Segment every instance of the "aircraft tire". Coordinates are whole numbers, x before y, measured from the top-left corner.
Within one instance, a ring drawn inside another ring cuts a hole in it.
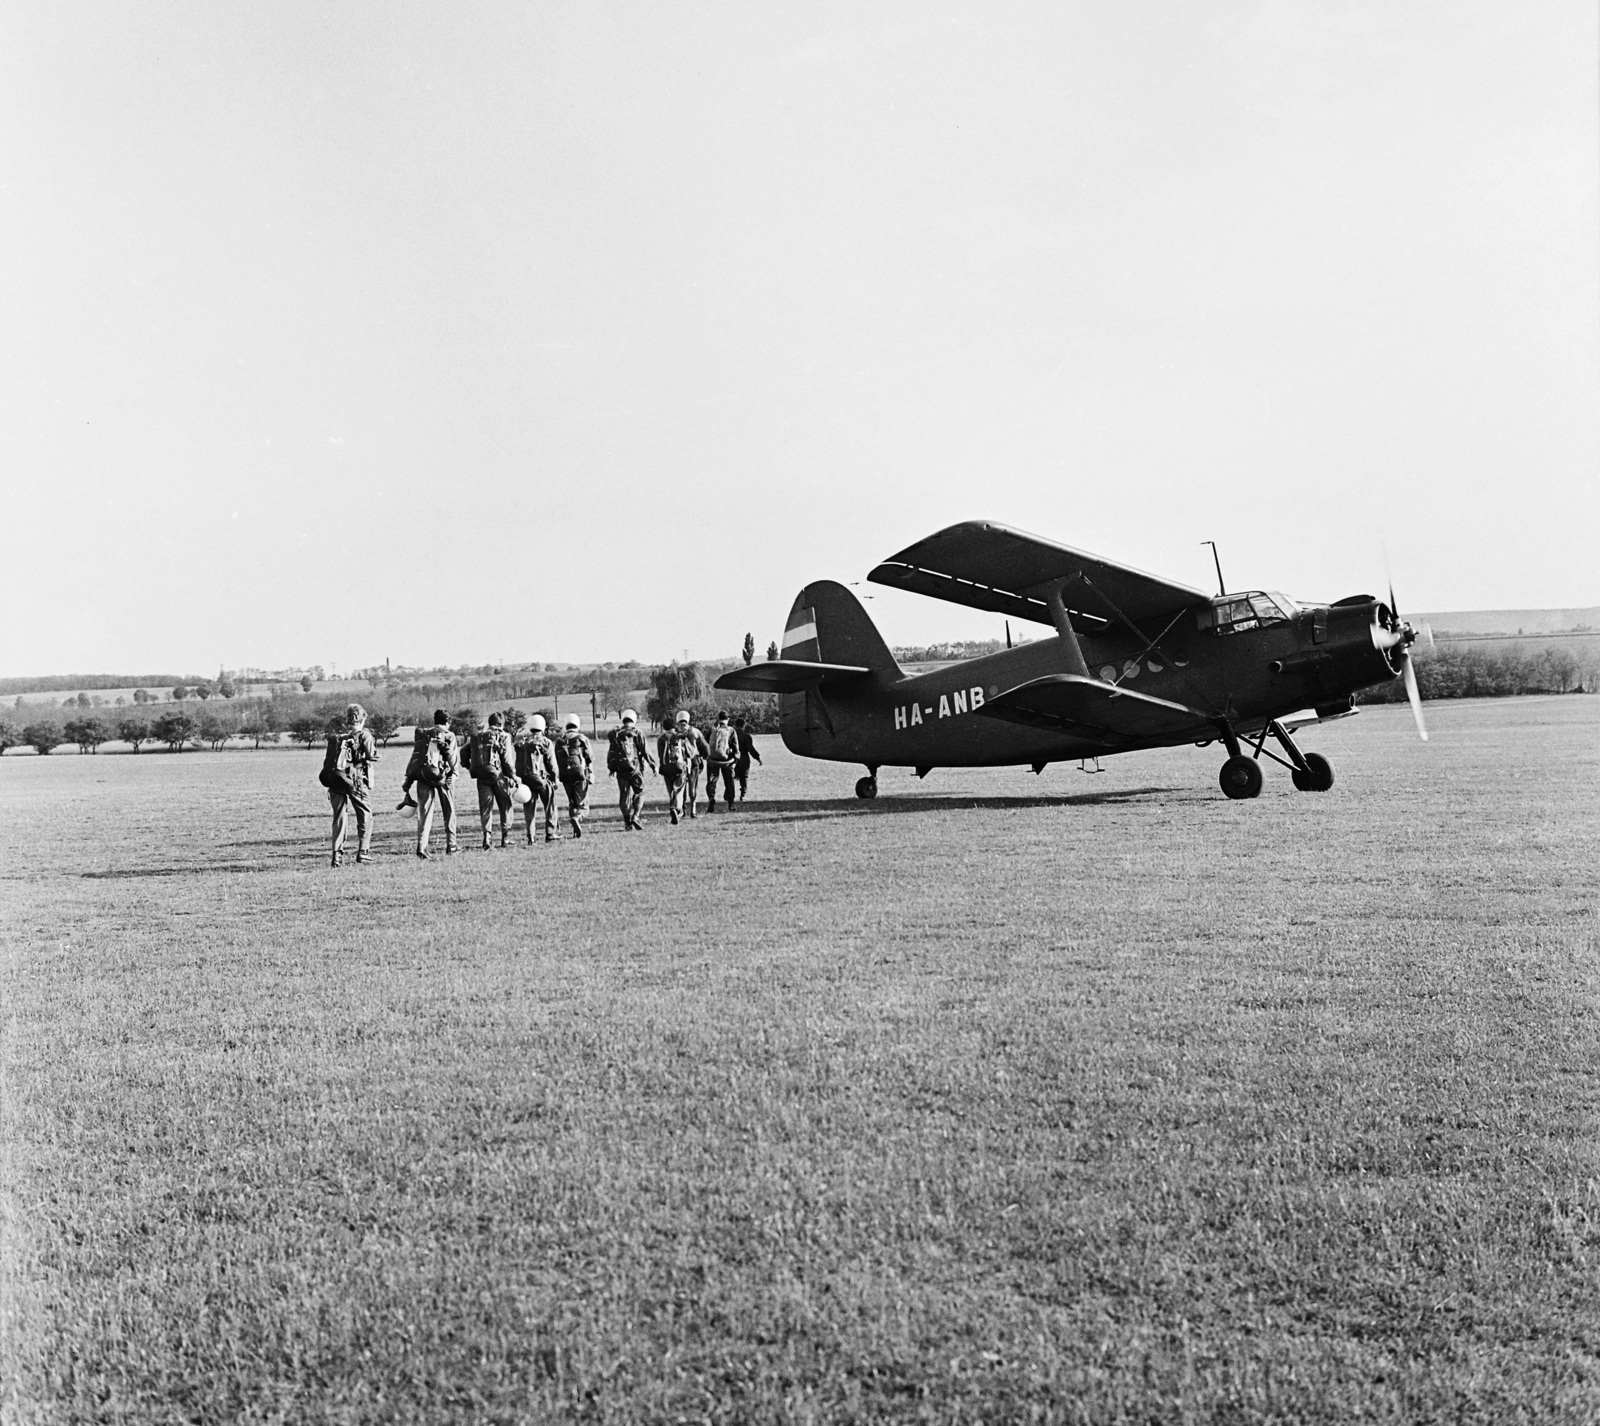
[[[858,780],[855,787],[857,797],[864,800],[869,800],[875,798],[879,792],[875,777],[866,776]]]
[[[1297,771],[1294,776],[1294,784],[1301,791],[1325,792],[1331,789],[1334,783],[1334,774],[1328,760],[1317,753],[1309,753],[1304,756],[1309,772],[1303,773]]]
[[[1226,796],[1236,800],[1250,799],[1259,795],[1263,784],[1263,776],[1258,762],[1251,758],[1241,755],[1236,757],[1231,757],[1224,763],[1219,776],[1219,783]]]

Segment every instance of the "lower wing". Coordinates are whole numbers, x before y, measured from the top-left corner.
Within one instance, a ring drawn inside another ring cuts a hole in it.
[[[1101,741],[1108,747],[1154,739],[1216,736],[1216,719],[1199,710],[1090,678],[1067,674],[1043,677],[1018,686],[987,700],[978,710],[980,714],[1031,727],[1064,732]]]

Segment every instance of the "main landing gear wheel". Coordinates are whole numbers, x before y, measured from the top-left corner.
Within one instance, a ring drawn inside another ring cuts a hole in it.
[[[874,776],[866,776],[859,779],[855,786],[855,791],[858,798],[868,800],[875,798],[878,793],[878,786]]]
[[[1294,786],[1301,791],[1326,792],[1333,786],[1334,778],[1332,768],[1326,758],[1316,753],[1306,753],[1305,758],[1308,771],[1295,770],[1292,777]]]
[[[1258,762],[1250,757],[1240,755],[1229,758],[1223,765],[1219,777],[1221,788],[1230,799],[1240,800],[1253,798],[1259,795],[1263,784],[1263,776]]]

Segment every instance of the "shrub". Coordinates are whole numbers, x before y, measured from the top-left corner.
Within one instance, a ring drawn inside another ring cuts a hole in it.
[[[745,717],[748,730],[754,734],[771,734],[780,731],[779,705],[776,695],[750,694],[723,694],[679,706],[687,708],[695,725],[703,729],[714,725],[720,713],[727,712],[730,718]]]

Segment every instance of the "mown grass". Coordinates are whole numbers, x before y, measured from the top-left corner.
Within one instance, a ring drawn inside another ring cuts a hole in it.
[[[1220,797],[1214,748],[1113,761],[1094,779],[1072,771],[887,773],[876,805],[848,796],[856,772],[770,754],[741,813],[624,836],[613,811],[582,843],[415,862],[401,818],[384,816],[375,865],[329,872],[311,759],[252,754],[5,761],[4,1127],[5,1410],[17,1420],[1591,1420],[1600,1414],[1600,1167],[1596,1136],[1599,699],[1564,698],[1437,706],[1429,746],[1413,742],[1405,709],[1376,709],[1309,735],[1340,776],[1327,797],[1294,794],[1280,772],[1253,805]]]

